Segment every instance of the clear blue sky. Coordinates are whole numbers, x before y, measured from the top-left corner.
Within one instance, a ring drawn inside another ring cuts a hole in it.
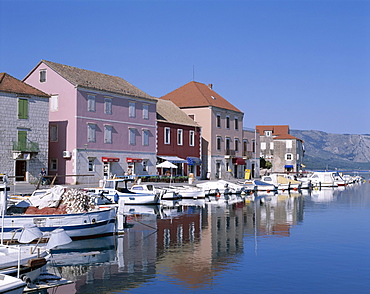
[[[207,84],[212,83],[215,91],[244,112],[244,127],[252,127],[261,124],[289,124],[291,129],[310,130],[319,130],[332,133],[370,134],[370,1],[299,1],[247,1],[199,1],[158,0],[116,1],[32,1],[0,0],[0,72],[5,72],[21,80],[42,59],[121,77],[151,95],[160,97],[193,80]]]

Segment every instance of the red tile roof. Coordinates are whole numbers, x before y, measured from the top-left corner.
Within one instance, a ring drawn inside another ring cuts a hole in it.
[[[272,136],[274,136],[274,140],[277,139],[277,140],[282,139],[292,139],[299,140],[303,142],[302,140],[296,137],[289,134],[290,130],[289,129],[289,125],[260,125],[256,126],[257,133],[258,131],[262,137],[263,136],[265,131],[272,131]]]
[[[0,92],[4,92],[17,94],[26,95],[30,95],[42,97],[49,97],[51,96],[47,94],[22,81],[19,80],[6,73],[0,73]]]
[[[212,88],[202,83],[192,81],[179,88],[161,97],[161,99],[171,100],[174,103],[181,108],[209,107],[210,106],[226,109],[238,112],[242,112],[234,106],[221,96],[215,92]]]

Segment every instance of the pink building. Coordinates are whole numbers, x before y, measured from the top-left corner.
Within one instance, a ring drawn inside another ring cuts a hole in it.
[[[139,175],[156,174],[156,106],[157,100],[121,78],[83,69],[42,60],[23,80],[29,84],[51,95],[49,106],[49,174],[56,174],[61,175],[58,179],[58,183],[95,183],[105,177],[115,176],[121,176],[128,172]]]

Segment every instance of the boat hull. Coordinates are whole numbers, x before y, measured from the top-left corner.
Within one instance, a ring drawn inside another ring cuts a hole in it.
[[[43,215],[35,214],[29,215],[25,214],[19,215],[7,215],[4,217],[3,240],[15,242],[19,236],[23,226],[31,223],[35,225],[44,233],[53,231],[58,228],[64,229],[64,230],[72,240],[97,237],[111,235],[115,232],[115,226],[116,208],[102,210],[83,213],[68,214],[48,215]]]

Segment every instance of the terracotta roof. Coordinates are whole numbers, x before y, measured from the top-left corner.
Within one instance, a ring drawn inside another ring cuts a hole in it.
[[[4,92],[17,94],[26,95],[30,95],[42,97],[49,97],[51,96],[47,94],[22,81],[17,79],[10,75],[6,73],[0,73],[0,92]]]
[[[278,136],[284,134],[289,134],[290,130],[288,125],[258,125],[257,124],[256,129],[261,135],[263,135],[265,131],[272,131],[272,135],[274,136]]]
[[[256,126],[257,133],[258,131],[262,137],[263,136],[265,131],[272,131],[272,136],[274,136],[273,140],[278,139],[276,140],[283,139],[292,139],[299,140],[303,142],[302,140],[296,137],[289,134],[290,131],[289,126],[289,125],[258,125],[260,126]]]
[[[138,97],[151,99],[153,97],[141,90],[131,84],[125,80],[119,77],[88,70],[78,68],[57,63],[44,60],[40,61],[45,64],[51,68],[71,83],[76,86],[110,92],[113,93]]]
[[[190,126],[199,127],[201,126],[198,124],[177,106],[171,101],[167,100],[159,99],[157,99],[157,120],[160,121],[178,124]]]
[[[207,107],[211,106],[234,111],[242,112],[234,106],[221,96],[215,92],[212,88],[202,83],[192,81],[179,88],[161,97],[163,99],[170,100],[174,102],[178,107],[183,108],[203,107]]]

